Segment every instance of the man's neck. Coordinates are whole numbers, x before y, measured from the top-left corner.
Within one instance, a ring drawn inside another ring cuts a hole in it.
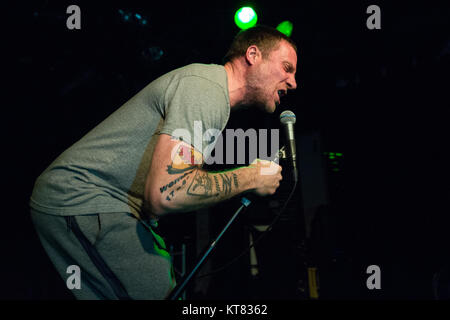
[[[246,93],[245,78],[245,73],[244,69],[239,62],[228,62],[224,66],[227,74],[228,88],[230,103],[230,107],[232,108],[241,104],[244,99]]]

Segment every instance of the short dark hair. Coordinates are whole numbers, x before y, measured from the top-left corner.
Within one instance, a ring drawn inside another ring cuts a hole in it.
[[[228,51],[222,60],[224,64],[238,57],[244,56],[249,46],[256,45],[262,53],[263,58],[267,58],[272,50],[277,48],[281,40],[287,41],[294,49],[297,54],[297,47],[293,40],[274,28],[263,25],[258,25],[256,26],[245,30],[241,30],[235,37]]]

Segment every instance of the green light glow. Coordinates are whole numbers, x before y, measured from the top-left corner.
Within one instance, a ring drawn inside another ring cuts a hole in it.
[[[170,259],[170,255],[167,251],[165,242],[161,236],[160,236],[156,233],[150,228],[149,229],[153,236],[156,241],[153,242],[154,248],[153,248],[156,253],[161,256],[167,258],[165,259]]]
[[[329,156],[329,159],[335,159],[335,157],[333,156]]]
[[[340,153],[336,153],[336,156],[342,156],[344,154]]]
[[[330,156],[334,156],[336,154],[332,152],[329,153]]]
[[[257,19],[257,15],[255,11],[250,7],[243,7],[236,11],[234,18],[236,24],[239,28],[244,30],[252,27],[256,25]]]
[[[290,37],[292,33],[293,27],[293,26],[292,22],[288,21],[283,21],[278,25],[276,29],[287,36],[288,37]]]

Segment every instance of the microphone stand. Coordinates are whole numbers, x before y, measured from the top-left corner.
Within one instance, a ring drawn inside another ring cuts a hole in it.
[[[211,252],[215,247],[217,243],[233,222],[242,210],[244,207],[248,207],[252,202],[246,197],[242,197],[241,200],[242,205],[239,208],[234,214],[214,241],[210,245],[205,251],[205,252],[199,260],[191,272],[183,277],[180,281],[180,283],[175,286],[166,298],[166,300],[177,300],[186,288],[187,284],[191,281],[193,277],[199,270]],[[283,146],[277,153],[275,157],[272,161],[278,163],[279,159],[286,157],[285,147]]]
[[[190,273],[183,277],[179,284],[177,284],[167,297],[166,300],[177,300],[183,292],[185,288],[194,275],[196,274],[218,242],[222,236],[230,226],[242,210],[244,207],[248,207],[250,205],[251,201],[244,197],[242,197],[241,200],[242,205],[239,208],[234,214],[226,225],[213,242],[212,242],[198,262]]]

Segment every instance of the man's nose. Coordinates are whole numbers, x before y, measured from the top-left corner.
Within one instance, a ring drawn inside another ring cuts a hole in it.
[[[290,79],[289,77],[287,81],[288,88],[289,90],[293,90],[297,88],[296,80],[295,79],[295,75],[291,75]]]

